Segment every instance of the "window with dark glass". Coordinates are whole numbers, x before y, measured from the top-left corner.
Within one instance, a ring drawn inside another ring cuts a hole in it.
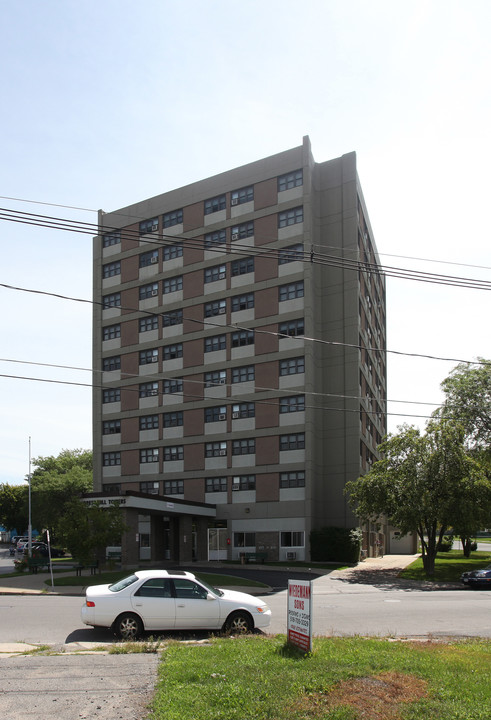
[[[304,531],[282,531],[280,534],[280,543],[281,547],[304,547]]]
[[[226,243],[226,229],[222,229],[209,233],[205,234],[204,239],[204,249],[212,249],[215,247]]]
[[[279,250],[278,253],[278,261],[279,265],[286,264],[296,261],[305,259],[304,258],[303,244],[299,243],[293,245]]]
[[[280,488],[290,488],[305,487],[305,471],[293,471],[291,472],[284,472],[280,473]]]
[[[231,308],[232,312],[241,311],[239,310],[249,309],[254,307],[254,293],[248,293],[240,295],[234,296],[231,299]]]
[[[162,313],[163,322],[163,326],[166,327],[182,324],[183,320],[183,313],[182,309],[180,309],[172,312]]]
[[[139,231],[140,235],[142,235],[158,231],[158,218],[157,217],[142,221],[139,224]]]
[[[250,439],[232,440],[232,455],[238,455],[255,454],[255,438],[248,438]]]
[[[286,434],[280,436],[280,451],[292,450],[305,449],[305,433],[299,433],[297,434]]]
[[[103,277],[104,279],[116,276],[121,274],[121,261],[115,261],[110,263],[103,265]]]
[[[121,431],[121,420],[112,420],[108,421],[103,421],[103,435],[119,434]]]
[[[121,369],[121,356],[114,356],[112,357],[104,358],[102,362],[104,371],[110,371],[117,370]]]
[[[163,260],[167,261],[178,258],[183,256],[183,246],[182,242],[178,242],[170,245],[165,245],[163,248]]]
[[[159,458],[159,448],[146,448],[140,450],[140,464],[153,463],[158,462]]]
[[[103,235],[103,247],[107,247],[115,245],[121,243],[121,233],[118,229],[118,231],[114,231]]]
[[[282,335],[291,337],[300,336],[304,336],[304,319],[300,318],[286,322],[280,323],[278,329],[279,334]]]
[[[159,429],[159,416],[155,414],[153,415],[141,416],[139,419],[139,430],[142,431],[155,429]]]
[[[232,333],[232,348],[241,347],[250,345],[254,344],[254,331],[248,330],[235,331],[237,332]]]
[[[305,395],[296,395],[298,396],[284,397],[280,398],[280,414],[302,411],[306,410],[305,409]]]
[[[254,272],[254,260],[253,256],[248,258],[243,258],[236,260],[231,263],[231,273],[234,278],[241,275],[248,274]]]
[[[278,227],[281,228],[289,226],[303,222],[303,206],[291,209],[278,213]]]
[[[226,278],[226,265],[218,265],[204,269],[204,282],[205,284],[217,281]]]
[[[163,214],[163,227],[166,228],[179,224],[183,223],[183,212],[182,208],[177,210],[173,211]]]
[[[249,186],[231,192],[231,204],[232,206],[252,201],[254,198],[254,186]]]
[[[158,382],[146,382],[148,383],[143,383],[139,385],[139,397],[142,398],[154,396],[158,396]]]
[[[109,388],[103,390],[103,400],[102,398],[104,404],[109,403],[115,402],[119,402],[121,398],[121,393],[120,388]]]
[[[205,423],[222,421],[226,420],[226,415],[227,411],[226,406],[217,406],[213,407],[209,407],[204,409],[204,421]]]
[[[254,402],[245,402],[232,405],[232,419],[250,418],[255,417],[255,406]]]
[[[304,297],[304,283],[305,282],[301,281],[290,283],[285,285],[279,286],[278,291],[278,296],[279,302],[281,302],[293,299]]]
[[[169,394],[182,393],[183,387],[183,382],[182,378],[174,378],[170,379],[164,379],[163,384],[163,390],[164,394]]]
[[[227,492],[227,477],[214,477],[212,478],[205,478],[205,492]]]
[[[153,283],[145,285],[139,287],[139,299],[142,300],[157,296],[158,296],[158,283]]]
[[[253,532],[234,532],[234,547],[255,547],[256,543],[256,534]]]
[[[237,368],[232,368],[231,373],[231,383],[239,383],[243,382],[255,380],[255,365],[250,365]]]
[[[102,301],[103,305],[103,309],[115,308],[121,306],[121,293],[117,292],[119,293],[114,293],[103,296]]]
[[[205,458],[213,457],[226,456],[227,452],[227,444],[224,440],[223,442],[211,442],[205,443]]]
[[[280,192],[296,187],[303,185],[303,171],[304,170],[300,169],[295,171],[284,174],[278,177],[278,192]]]
[[[221,335],[209,337],[204,339],[204,353],[213,352],[226,349],[226,334]]]
[[[232,491],[239,491],[256,490],[256,475],[242,475],[240,476],[234,476],[232,479]]]
[[[177,276],[163,280],[163,294],[167,294],[182,290],[183,286],[183,276]]]
[[[139,365],[143,365],[147,364],[156,363],[158,362],[158,351],[157,347],[152,349],[145,350],[139,352]]]
[[[279,371],[280,376],[283,376],[295,374],[300,374],[305,372],[305,362],[304,357],[299,357],[295,358],[289,358],[285,360],[280,360]]]
[[[170,412],[164,413],[163,418],[163,422],[164,428],[174,427],[178,427],[183,425],[183,411],[176,411],[174,412]]]
[[[151,316],[146,316],[142,318],[139,318],[139,331],[140,333],[158,329],[158,318],[155,314]]]
[[[103,328],[103,341],[121,337],[121,326],[122,325],[118,324],[107,326]]]
[[[183,343],[177,343],[170,345],[163,347],[163,360],[169,360],[183,357]]]
[[[140,492],[148,494],[159,494],[159,481],[144,481],[140,483]]]
[[[103,466],[107,467],[108,466],[119,466],[121,463],[121,454],[118,450],[118,452],[104,452],[102,457],[103,461]]]
[[[204,304],[204,317],[211,317],[226,313],[226,300],[224,299],[209,302]]]
[[[170,446],[164,447],[164,461],[172,461],[183,460],[184,453],[183,446],[179,445],[180,446]]]
[[[183,480],[172,480],[164,482],[164,494],[167,495],[184,494],[184,484]]]
[[[141,268],[157,264],[158,262],[158,249],[154,249],[143,253],[139,255],[139,267]]]
[[[206,215],[211,214],[226,208],[226,198],[225,194],[223,194],[209,199],[204,202],[204,214]]]
[[[221,385],[226,383],[226,373],[225,369],[220,371],[211,371],[204,373],[204,380],[205,388]]]
[[[254,224],[252,220],[248,222],[242,223],[235,225],[231,227],[231,240],[234,241],[245,238],[250,237],[254,235]]]

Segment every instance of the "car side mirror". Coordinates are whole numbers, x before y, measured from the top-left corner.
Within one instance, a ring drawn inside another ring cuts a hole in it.
[[[216,600],[216,596],[209,592],[207,592],[207,600]]]

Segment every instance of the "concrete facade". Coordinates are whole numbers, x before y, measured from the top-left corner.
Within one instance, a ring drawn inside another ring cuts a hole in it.
[[[352,153],[320,164],[314,162],[307,136],[301,146],[98,217],[101,231],[94,241],[94,490],[107,497],[135,493],[147,495],[156,508],[138,514],[139,533],[131,521],[137,556],[155,560],[209,557],[207,528],[216,529],[221,537],[220,558],[238,559],[241,552],[267,552],[269,559],[309,559],[309,530],[326,525],[356,526],[344,494],[345,483],[365,472],[376,457],[376,447],[385,433],[386,363],[385,285]],[[162,498],[193,504],[178,520],[157,507]],[[216,508],[206,522],[197,508]]]

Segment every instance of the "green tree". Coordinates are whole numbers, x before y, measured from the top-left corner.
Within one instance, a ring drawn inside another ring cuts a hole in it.
[[[375,463],[367,474],[347,484],[346,490],[351,504],[362,521],[376,522],[385,515],[404,535],[416,531],[421,542],[423,563],[427,576],[433,576],[438,544],[450,527],[458,528],[460,523],[467,522],[476,508],[476,502],[488,510],[491,506],[491,484],[480,467],[466,451],[464,444],[464,432],[460,426],[451,422],[432,420],[423,435],[415,426],[405,425],[399,428],[399,433],[389,437],[378,447],[384,458]]]
[[[22,532],[27,529],[28,523],[28,507],[27,486],[17,485],[2,484],[0,487],[0,523],[9,531],[15,530]]]
[[[442,389],[445,394],[445,401],[441,410],[441,414],[460,423],[464,429],[467,446],[477,453],[485,453],[489,458],[491,446],[491,361],[478,357],[479,364],[458,364],[441,384]]]
[[[120,545],[122,533],[126,530],[119,505],[115,504],[108,507],[104,507],[97,503],[91,504],[84,502],[78,498],[74,498],[65,507],[65,512],[58,522],[57,529],[59,538],[63,544],[81,564],[89,564],[97,558],[104,557],[106,545]]]

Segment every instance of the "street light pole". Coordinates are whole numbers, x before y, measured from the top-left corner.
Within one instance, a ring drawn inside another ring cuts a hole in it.
[[[29,435],[29,462],[28,485],[28,557],[31,558],[32,556],[32,534],[31,511],[31,438]]]

